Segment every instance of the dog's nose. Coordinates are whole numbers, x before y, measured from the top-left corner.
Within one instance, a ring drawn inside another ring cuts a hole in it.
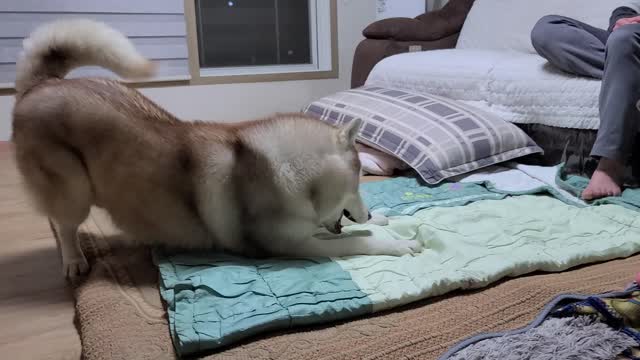
[[[368,212],[368,220],[371,220],[372,218],[372,216],[370,212]]]
[[[352,216],[349,211],[345,210],[344,209],[343,214],[345,217],[353,222],[357,222]]]

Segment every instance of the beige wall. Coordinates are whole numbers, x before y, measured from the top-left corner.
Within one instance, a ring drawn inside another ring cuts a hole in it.
[[[353,54],[356,45],[362,39],[361,30],[376,19],[376,3],[370,0],[338,0],[338,31],[340,70],[339,79],[241,84],[173,87],[142,89],[143,93],[181,118],[222,121],[235,121],[260,117],[276,112],[297,111],[307,103],[317,98],[349,87]],[[13,96],[0,96],[0,141],[10,139],[10,114],[13,104]]]

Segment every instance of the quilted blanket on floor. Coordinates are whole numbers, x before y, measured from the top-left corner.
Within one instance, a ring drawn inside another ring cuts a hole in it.
[[[496,179],[490,188],[480,175],[465,182],[442,184],[440,189],[408,186],[409,179],[397,179],[361,185],[366,199],[375,211],[389,214],[394,209],[411,215],[391,216],[389,226],[355,225],[344,228],[345,232],[369,230],[376,237],[395,239],[419,239],[426,250],[412,257],[368,256],[342,258],[284,259],[254,260],[216,254],[168,254],[156,252],[153,259],[160,268],[162,295],[167,304],[171,332],[176,350],[182,356],[223,347],[246,337],[267,331],[351,318],[391,308],[458,289],[480,288],[507,276],[516,276],[536,271],[561,271],[577,265],[627,256],[640,251],[640,221],[636,210],[619,205],[577,206],[552,196],[536,195],[509,196]],[[435,201],[444,202],[448,193],[450,205],[464,196],[467,206],[432,206]],[[524,189],[531,186],[525,181],[519,186]],[[470,204],[469,196],[477,196]],[[407,204],[415,205],[407,212]],[[525,193],[512,188],[513,193]],[[396,200],[388,196],[395,193]]]

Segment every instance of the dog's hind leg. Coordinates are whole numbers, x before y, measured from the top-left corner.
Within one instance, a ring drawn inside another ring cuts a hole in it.
[[[78,226],[72,226],[61,223],[62,224],[54,224],[57,234],[58,234],[63,266],[63,275],[68,278],[72,279],[82,274],[86,273],[89,269],[89,265],[83,253],[77,238],[77,234]]]
[[[88,271],[89,265],[78,243],[77,234],[78,227],[88,217],[93,198],[92,189],[88,175],[84,165],[74,152],[70,151],[58,144],[47,144],[45,152],[36,147],[29,149],[23,149],[17,148],[16,159],[24,178],[27,189],[33,198],[38,208],[44,215],[48,216],[57,236],[62,257],[63,273],[66,277],[73,278]]]

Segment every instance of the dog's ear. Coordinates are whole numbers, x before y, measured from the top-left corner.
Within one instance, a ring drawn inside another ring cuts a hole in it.
[[[340,129],[339,136],[340,141],[344,144],[348,146],[355,145],[356,138],[363,123],[362,119],[356,118],[351,121],[345,125]]]

